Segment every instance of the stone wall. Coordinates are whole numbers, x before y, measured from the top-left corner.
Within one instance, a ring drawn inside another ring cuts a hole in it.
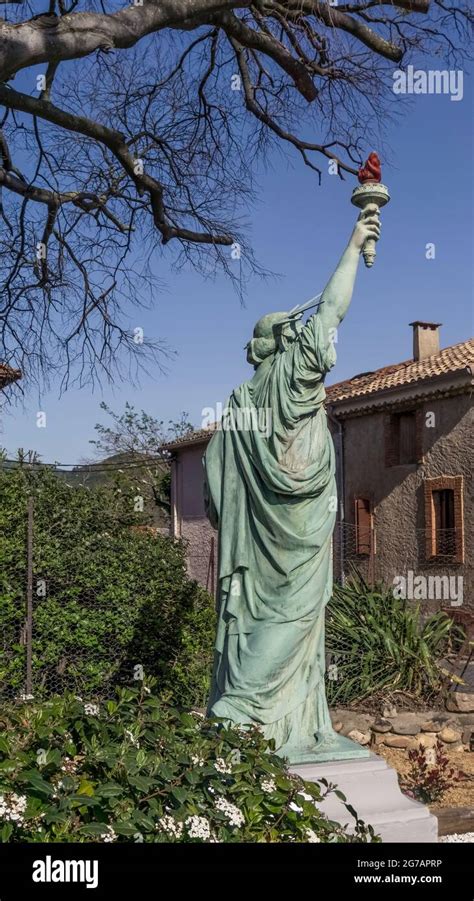
[[[388,706],[378,714],[371,714],[337,707],[330,712],[334,730],[365,746],[369,746],[376,752],[379,745],[408,751],[421,746],[425,749],[433,749],[438,741],[457,751],[474,752],[474,694],[457,693],[451,695],[447,705],[452,710],[430,709],[414,712],[398,711],[394,706]]]

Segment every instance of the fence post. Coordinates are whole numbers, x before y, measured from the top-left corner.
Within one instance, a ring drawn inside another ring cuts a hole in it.
[[[214,536],[211,536],[210,543],[210,552],[209,556],[207,576],[206,581],[206,590],[208,591],[215,597],[216,593],[215,576],[215,548],[214,543],[215,541]]]
[[[32,643],[33,621],[33,508],[33,496],[28,497],[27,512],[27,574],[26,617],[26,692],[27,696],[33,694],[32,664]]]
[[[376,551],[375,540],[375,531],[374,518],[372,513],[370,521],[370,546],[369,569],[369,583],[372,588],[375,584],[375,555]]]

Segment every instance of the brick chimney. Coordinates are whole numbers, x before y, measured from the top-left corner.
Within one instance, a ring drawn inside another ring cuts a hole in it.
[[[439,331],[440,323],[435,323],[415,321],[409,324],[413,327],[413,357],[414,361],[419,361],[432,356],[440,352]]]

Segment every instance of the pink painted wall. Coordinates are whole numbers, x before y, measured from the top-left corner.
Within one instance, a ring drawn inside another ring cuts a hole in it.
[[[172,502],[173,506],[172,527],[173,534],[187,542],[188,574],[214,595],[217,561],[217,533],[211,526],[205,514],[203,491],[203,477],[202,458],[207,442],[180,448],[173,465],[172,480]]]

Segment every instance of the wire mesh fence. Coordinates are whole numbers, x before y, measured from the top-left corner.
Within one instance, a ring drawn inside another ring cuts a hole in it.
[[[417,590],[419,597],[413,596],[413,600],[456,601],[452,589],[452,580],[454,575],[458,583],[463,581],[464,567],[460,564],[461,538],[457,530],[432,530],[412,528],[411,532],[390,527],[377,528],[373,525],[365,531],[361,530],[353,523],[337,522],[333,534],[332,545],[334,581],[342,583],[356,570],[370,586],[379,583],[394,587],[405,577],[409,593]],[[186,557],[189,575],[215,596],[217,586],[218,560],[217,534],[202,516],[188,516],[181,524],[181,531],[186,543]],[[433,598],[423,596],[422,577],[424,572],[432,576]],[[451,584],[449,598],[446,588],[450,580]],[[418,578],[418,585],[411,585]]]
[[[18,474],[1,482],[0,545],[0,698],[7,699],[47,696],[68,691],[91,698],[108,695],[116,684],[130,684],[143,672],[160,676],[164,686],[174,665],[194,596],[186,574],[184,548],[164,535],[162,530],[150,524],[136,493],[126,496],[118,492],[72,488],[43,472],[33,493],[28,494]]]
[[[180,599],[190,589],[184,571],[215,596],[217,577],[217,536],[197,523],[192,534],[197,537],[185,541],[185,552],[170,550],[178,546],[148,521],[135,497],[126,498],[104,492],[70,489],[66,484],[52,494],[45,482],[37,491],[3,499],[3,513],[8,521],[0,549],[0,698],[38,697],[68,691],[89,697],[106,696],[117,683],[130,683],[143,666],[161,671],[173,666],[174,636],[182,631],[183,608]],[[333,538],[334,580],[343,583],[355,568],[370,585],[381,581],[390,586],[402,579],[407,599],[431,601],[462,617],[462,572],[452,564],[459,549],[457,534],[428,536],[425,530],[417,530],[409,541],[406,535],[393,535],[387,541],[373,528],[362,537],[354,525],[337,523]],[[426,573],[425,597],[418,585]]]

